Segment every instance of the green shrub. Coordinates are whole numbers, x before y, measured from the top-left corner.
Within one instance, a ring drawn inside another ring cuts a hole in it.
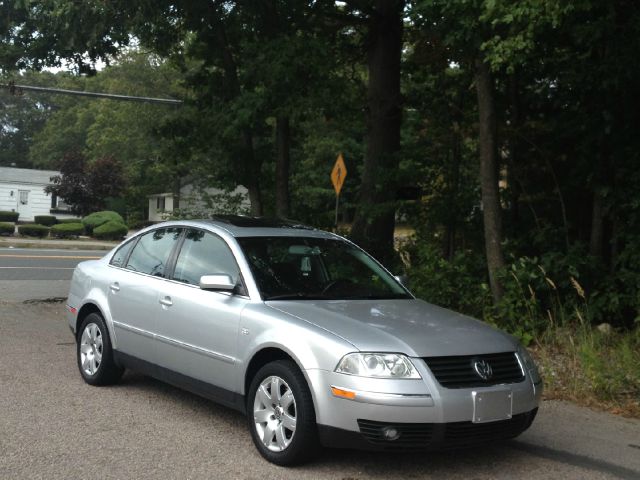
[[[13,223],[1,222],[0,223],[0,235],[5,236],[9,236],[14,234],[15,230],[15,226]]]
[[[58,218],[57,221],[58,224],[65,224],[82,223],[82,219],[78,218]]]
[[[129,232],[127,226],[120,222],[114,221],[109,221],[93,229],[93,236],[98,239],[105,240],[119,240]]]
[[[19,234],[23,236],[29,236],[43,238],[48,236],[50,229],[46,226],[35,224],[26,224],[24,225],[19,225],[18,230]]]
[[[16,212],[4,211],[0,211],[0,222],[17,222],[20,213]]]
[[[37,224],[47,226],[51,226],[56,224],[57,220],[55,216],[45,215],[34,216],[34,223]]]
[[[51,226],[51,235],[57,238],[71,238],[76,237],[80,235],[84,232],[84,227],[82,223],[78,222],[74,223],[63,223]]]
[[[486,306],[490,304],[490,297],[484,281],[485,268],[482,257],[469,251],[461,251],[455,254],[451,260],[443,258],[439,249],[425,242],[413,242],[404,246],[402,253],[403,257],[408,260],[409,266],[407,270],[408,286],[417,297],[431,303],[479,318],[483,316]]]
[[[116,222],[124,225],[124,219],[117,212],[111,211],[98,211],[100,212],[95,212],[83,218],[82,222],[88,235],[92,235],[92,233],[95,228],[107,223],[108,222]]]

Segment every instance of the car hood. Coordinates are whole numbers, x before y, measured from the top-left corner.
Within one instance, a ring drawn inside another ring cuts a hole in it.
[[[266,302],[269,306],[320,327],[348,341],[361,351],[370,351],[397,352],[416,357],[477,354],[513,351],[516,347],[516,342],[512,337],[478,320],[416,299],[391,300],[277,301]]]

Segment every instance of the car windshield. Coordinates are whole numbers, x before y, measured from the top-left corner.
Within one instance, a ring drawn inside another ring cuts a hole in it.
[[[358,248],[343,240],[307,237],[246,237],[237,239],[243,250],[263,299],[273,300],[399,299],[412,298],[405,288],[390,275],[370,256]]]

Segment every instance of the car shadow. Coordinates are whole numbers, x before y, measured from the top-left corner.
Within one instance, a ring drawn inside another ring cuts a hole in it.
[[[372,452],[356,450],[323,448],[313,462],[296,468],[306,469],[347,468],[356,465],[366,474],[387,477],[393,477],[401,472],[428,472],[432,474],[440,470],[443,475],[457,471],[467,471],[469,467],[490,471],[498,471],[504,463],[519,462],[520,457],[527,457],[526,453],[513,448],[506,448],[514,441],[506,441],[487,445],[481,445],[468,449],[431,452]],[[207,419],[206,423],[222,423],[236,428],[238,438],[245,438],[247,445],[251,443],[245,416],[241,413],[230,408],[219,405],[212,401],[136,372],[127,371],[116,388],[123,388],[135,390],[144,396],[159,398],[164,401],[175,402],[195,415]]]

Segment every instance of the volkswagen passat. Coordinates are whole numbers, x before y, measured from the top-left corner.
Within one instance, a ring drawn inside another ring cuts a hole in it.
[[[293,224],[228,215],[208,221],[169,222],[150,227],[119,245],[102,259],[80,263],[74,273],[68,300],[68,321],[77,341],[77,361],[82,378],[91,385],[105,385],[118,381],[125,368],[134,369],[246,413],[251,436],[259,452],[270,461],[283,465],[302,462],[321,446],[387,450],[454,448],[515,437],[529,427],[535,416],[543,385],[531,356],[512,337],[481,322],[417,299],[395,278],[361,248],[336,235]]]

